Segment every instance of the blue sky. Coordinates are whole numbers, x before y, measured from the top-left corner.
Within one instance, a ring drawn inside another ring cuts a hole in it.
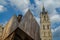
[[[39,15],[42,10],[43,3],[47,12],[48,10],[48,14],[51,22],[51,29],[53,36],[53,40],[59,40],[60,38],[60,0],[0,0],[0,24],[1,24],[5,25],[15,13],[16,15],[21,14],[24,16],[28,9],[30,9],[32,13],[36,19],[39,24],[40,24],[39,21],[40,23],[39,19],[40,20],[39,16],[41,15]]]

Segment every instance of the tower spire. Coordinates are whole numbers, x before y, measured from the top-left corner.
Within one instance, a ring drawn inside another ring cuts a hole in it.
[[[45,12],[45,8],[43,3],[43,6],[42,11]]]
[[[40,15],[40,36],[41,40],[52,40],[52,35],[50,25],[51,27],[51,24],[49,20],[48,12],[45,11],[44,5],[43,5],[41,14]],[[47,30],[48,30],[48,31],[47,32]],[[48,38],[47,39],[47,37],[48,37]]]

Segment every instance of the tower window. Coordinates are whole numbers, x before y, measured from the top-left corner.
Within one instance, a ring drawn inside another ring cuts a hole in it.
[[[46,17],[44,15],[44,20],[46,20]]]
[[[51,34],[52,33],[48,32],[49,36],[51,36]]]
[[[45,16],[44,17],[45,19]]]
[[[49,25],[47,25],[47,29],[49,29]]]
[[[45,31],[45,26],[43,24],[43,28]]]
[[[46,33],[45,31],[44,34],[44,38],[46,34]]]

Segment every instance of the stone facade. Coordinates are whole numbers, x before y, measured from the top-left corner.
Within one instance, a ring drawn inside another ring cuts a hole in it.
[[[44,6],[43,9],[40,15],[40,34],[41,40],[52,40],[52,38],[51,27],[50,28],[51,25],[48,14],[45,10]]]

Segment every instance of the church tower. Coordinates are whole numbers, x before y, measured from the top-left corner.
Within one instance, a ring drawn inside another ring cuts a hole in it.
[[[42,11],[40,15],[40,34],[41,40],[52,40],[52,38],[51,27],[49,26],[51,26],[48,14],[48,12],[46,12],[44,7],[43,5]]]

